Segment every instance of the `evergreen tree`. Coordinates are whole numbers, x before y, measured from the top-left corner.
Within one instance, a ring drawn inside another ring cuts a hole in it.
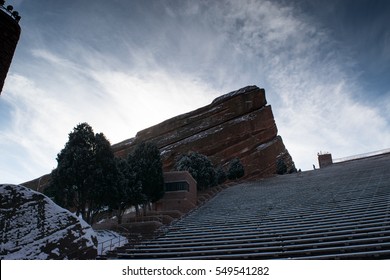
[[[245,173],[244,168],[239,159],[238,158],[234,158],[230,163],[227,175],[229,180],[235,180],[244,176]]]
[[[133,154],[129,158],[128,162],[132,164],[134,169],[136,172],[138,181],[140,181],[142,185],[143,192],[145,196],[148,203],[157,201],[163,197],[164,193],[164,182],[162,166],[162,162],[159,149],[153,144],[149,142],[141,142],[135,149]]]
[[[282,175],[286,174],[287,172],[287,165],[286,165],[284,160],[281,158],[280,157],[277,161],[276,168],[277,166],[277,174]]]
[[[296,163],[292,162],[292,166],[288,172],[289,174],[296,173],[298,172],[297,167],[296,169],[295,164]]]
[[[227,177],[226,173],[222,167],[223,166],[218,166],[215,170],[216,174],[217,184],[222,184],[226,181]]]
[[[55,202],[64,207],[71,208],[75,208],[77,215],[81,215],[86,222],[91,223],[93,214],[97,212],[105,203],[104,199],[109,191],[110,184],[115,181],[114,156],[111,150],[110,144],[103,134],[99,134],[95,135],[91,126],[86,123],[81,123],[75,127],[69,135],[68,141],[65,146],[57,156],[57,168],[52,171],[52,181],[47,193],[54,198]]]
[[[93,185],[93,189],[90,200],[88,204],[87,219],[88,221],[92,221],[94,215],[108,205],[108,201],[107,195],[112,192],[112,189],[118,180],[119,175],[116,166],[116,162],[114,154],[111,148],[111,144],[106,138],[103,133],[95,134],[94,161],[94,165],[92,177]]]
[[[145,197],[142,191],[142,186],[141,182],[137,179],[137,175],[134,167],[127,160],[118,158],[116,160],[116,166],[118,174],[116,184],[112,185],[111,191],[108,196],[108,203],[111,209],[115,210],[118,220],[118,224],[122,224],[122,217],[126,209],[132,206],[136,207],[140,204],[145,203]]]
[[[187,155],[182,155],[176,163],[174,168],[178,171],[188,171],[197,182],[197,186],[198,190],[203,190],[210,187],[215,186],[217,181],[216,177],[216,173],[214,168],[210,160],[207,156],[194,152],[192,152]]]

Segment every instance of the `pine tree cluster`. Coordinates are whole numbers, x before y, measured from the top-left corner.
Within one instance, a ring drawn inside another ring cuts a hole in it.
[[[51,173],[52,181],[46,192],[57,204],[67,208],[73,208],[87,223],[92,223],[95,215],[103,210],[108,209],[116,211],[119,223],[124,212],[128,207],[133,206],[137,207],[142,204],[146,205],[151,202],[155,202],[164,195],[164,183],[161,158],[158,148],[150,143],[140,143],[136,148],[133,154],[129,155],[127,159],[115,158],[110,143],[102,133],[94,134],[92,127],[86,123],[81,123],[70,133],[68,141],[65,146],[57,156],[57,167]]]

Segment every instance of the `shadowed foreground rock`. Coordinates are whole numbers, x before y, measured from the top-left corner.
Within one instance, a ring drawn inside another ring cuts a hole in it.
[[[19,185],[0,185],[0,226],[1,230],[0,251],[0,259],[92,259],[96,258],[97,252],[97,238],[90,226],[66,210],[57,205],[44,195]]]

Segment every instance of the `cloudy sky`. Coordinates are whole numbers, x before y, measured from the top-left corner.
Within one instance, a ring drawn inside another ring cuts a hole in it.
[[[21,22],[22,34],[0,100],[0,183],[20,183],[50,172],[56,165],[56,155],[64,147],[70,131],[80,122],[88,122],[96,132],[103,132],[112,144],[134,136],[140,130],[174,116],[210,103],[215,97],[248,85],[256,85],[265,89],[268,102],[272,106],[279,132],[299,169],[307,170],[317,163],[316,152],[329,151],[336,158],[390,148],[390,1],[384,0],[293,0],[257,1],[233,0],[209,1],[197,0],[187,1],[127,0],[96,1],[8,0],[22,16]]]

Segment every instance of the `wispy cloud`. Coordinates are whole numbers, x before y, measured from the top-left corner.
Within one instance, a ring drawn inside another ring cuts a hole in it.
[[[104,61],[99,62],[96,55],[92,67],[59,55],[44,49],[32,50],[32,55],[40,60],[39,65],[40,71],[37,76],[30,72],[24,75],[16,74],[10,74],[7,90],[4,100],[12,109],[12,117],[1,135],[2,150],[0,178],[8,178],[15,183],[28,180],[48,172],[56,166],[56,155],[64,145],[67,139],[67,135],[77,123],[86,121],[92,125],[96,132],[103,132],[114,143],[135,136],[135,132],[174,116],[207,104],[213,96],[219,95],[216,91],[195,78],[185,74],[177,73],[174,77],[163,69],[158,68],[147,71],[114,70],[115,65],[107,65],[103,68],[95,68],[96,64],[104,65]],[[9,158],[23,166],[22,168],[7,168]],[[30,80],[30,75],[36,80]]]

